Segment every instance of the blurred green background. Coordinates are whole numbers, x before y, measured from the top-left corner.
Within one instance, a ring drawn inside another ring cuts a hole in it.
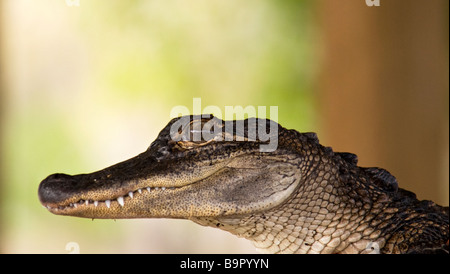
[[[79,1],[80,6],[70,6],[65,0],[3,0],[0,7],[1,45],[0,139],[1,143],[0,190],[0,253],[69,253],[65,246],[74,241],[83,253],[251,253],[256,251],[249,242],[217,229],[201,227],[186,220],[94,220],[64,217],[52,215],[40,205],[37,196],[38,183],[48,175],[57,172],[72,174],[91,172],[132,157],[145,150],[170,119],[171,108],[178,105],[186,106],[192,111],[193,97],[201,98],[202,108],[212,104],[224,111],[226,106],[278,106],[278,121],[285,127],[318,132],[329,145],[333,144],[324,120],[338,114],[322,115],[328,108],[323,98],[330,94],[317,92],[324,83],[330,83],[326,72],[328,56],[325,41],[333,29],[322,30],[335,23],[326,22],[328,1],[229,1],[207,0],[181,1],[143,0],[137,1]],[[448,145],[438,149],[445,150],[438,160],[448,169]],[[448,173],[442,172],[443,189],[448,193]],[[355,2],[367,10],[363,0]],[[440,200],[448,205],[448,195]],[[444,105],[444,114],[448,114],[448,105]],[[448,120],[444,120],[444,127],[448,127]],[[384,164],[380,161],[369,165]],[[448,83],[445,92],[448,99]],[[448,144],[448,134],[444,139]]]

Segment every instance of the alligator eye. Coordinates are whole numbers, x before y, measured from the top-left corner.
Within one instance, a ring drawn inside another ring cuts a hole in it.
[[[197,147],[206,145],[214,141],[218,141],[222,140],[223,133],[222,130],[222,124],[217,123],[214,119],[207,119],[203,118],[191,121],[190,121],[183,126],[178,129],[177,140],[174,140],[178,148],[185,150],[186,149],[191,149]]]

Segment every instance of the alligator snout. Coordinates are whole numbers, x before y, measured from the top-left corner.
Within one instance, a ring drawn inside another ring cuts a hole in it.
[[[70,175],[59,173],[54,174],[50,175],[41,182],[38,189],[38,195],[40,200],[42,204],[57,203],[68,198],[71,194],[71,190],[76,183],[75,177]]]

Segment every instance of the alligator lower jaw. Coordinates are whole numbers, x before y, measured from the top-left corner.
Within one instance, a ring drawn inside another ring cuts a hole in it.
[[[103,200],[79,199],[77,202],[56,204],[50,203],[43,204],[44,207],[54,214],[59,215],[66,215],[90,218],[94,219],[123,218],[141,218],[143,217],[139,211],[131,211],[132,212],[136,212],[136,215],[130,214],[130,211],[124,209],[138,208],[138,205],[142,203],[146,197],[151,196],[164,194],[175,191],[180,188],[170,187],[146,187],[144,188],[140,188],[129,192],[125,195],[114,198]],[[120,214],[123,210],[124,214]]]

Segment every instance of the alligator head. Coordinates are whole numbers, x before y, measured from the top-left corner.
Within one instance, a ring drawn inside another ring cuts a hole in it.
[[[88,174],[70,175],[56,173],[49,176],[41,182],[38,192],[41,203],[53,214],[93,218],[180,218],[191,219],[197,217],[202,218],[249,214],[277,206],[289,197],[298,184],[300,175],[298,168],[286,161],[286,151],[282,157],[279,149],[269,152],[264,152],[263,145],[268,145],[269,137],[262,141],[262,136],[270,136],[269,129],[273,131],[272,136],[278,137],[278,124],[266,119],[253,119],[225,122],[215,117],[203,116],[186,116],[174,119],[162,130],[157,138],[146,151],[133,158],[96,172]],[[269,159],[261,155],[270,155]]]

